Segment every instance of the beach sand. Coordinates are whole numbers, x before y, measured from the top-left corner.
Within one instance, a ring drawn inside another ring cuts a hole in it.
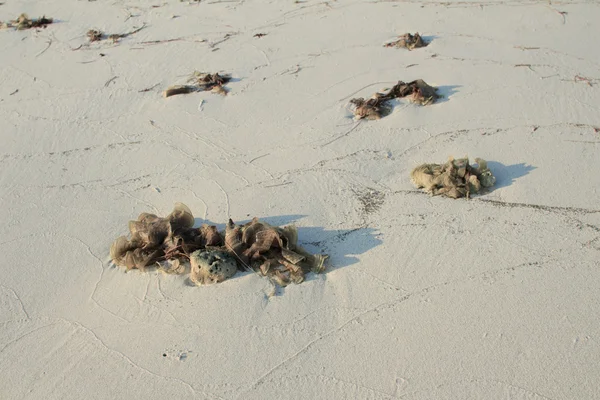
[[[0,399],[520,399],[600,399],[600,177],[600,24],[600,3],[592,1],[200,1],[3,1],[0,8],[2,22],[24,13],[56,19],[45,29],[0,32]],[[109,246],[142,211],[168,215],[175,202],[187,203],[200,223],[245,222],[256,216],[274,225],[297,224],[301,243],[307,250],[331,255],[326,274],[309,274],[303,283],[276,289],[266,278],[247,271],[217,285],[194,287],[182,276],[124,270],[109,263]],[[486,159],[498,180],[493,190],[468,200],[428,196],[411,185],[409,172],[419,164],[466,156]],[[442,99],[427,107],[396,99],[392,113],[378,121],[354,120],[348,101],[417,78],[439,88]],[[161,93],[170,85],[182,84],[193,71],[232,73],[226,97],[206,91],[164,98]],[[411,51],[382,46],[407,32],[419,32],[431,44]],[[121,35],[145,27],[122,40],[89,43],[85,34],[90,28]]]

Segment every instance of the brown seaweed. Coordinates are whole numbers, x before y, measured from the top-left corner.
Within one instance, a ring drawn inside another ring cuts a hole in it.
[[[189,79],[188,81],[189,85],[176,85],[168,87],[163,93],[163,97],[169,97],[174,95],[191,93],[201,91],[212,91],[219,94],[226,95],[228,90],[223,86],[231,80],[231,75],[227,74],[221,75],[217,73],[212,74],[195,71]]]
[[[87,33],[86,35],[91,43],[92,42],[103,40],[105,37],[104,33],[98,30],[90,29]]]
[[[248,267],[266,276],[279,285],[284,286],[291,282],[298,283],[302,282],[306,273],[311,272],[320,273],[324,271],[324,264],[329,256],[321,254],[314,255],[309,253],[297,244],[297,229],[293,224],[282,228],[269,225],[255,217],[252,221],[242,226],[236,225],[230,220],[228,227],[229,233],[226,233],[226,242],[231,252],[240,260],[244,260]]]
[[[391,108],[388,102],[396,98],[402,98],[410,95],[410,101],[421,105],[433,104],[440,96],[437,93],[437,88],[431,86],[421,79],[407,83],[400,81],[385,93],[376,93],[370,99],[358,98],[351,99],[350,102],[354,107],[353,113],[357,119],[361,119],[365,118],[370,120],[379,119],[389,113]]]
[[[470,197],[471,193],[480,193],[482,189],[492,187],[495,183],[495,178],[487,166],[487,162],[479,158],[475,159],[477,165],[470,165],[468,158],[455,159],[451,156],[446,164],[423,164],[415,168],[411,172],[411,179],[414,185],[418,188],[422,188],[428,193],[434,196],[441,195],[452,198]]]
[[[167,216],[163,218],[147,213],[143,213],[135,220],[128,223],[131,239],[124,236],[119,237],[113,244],[110,252],[111,258],[115,264],[130,269],[143,269],[156,262],[171,260],[188,261],[191,253],[207,246],[220,246],[224,242],[214,226],[203,225],[199,228],[193,228],[194,218],[189,208],[181,203],[176,203],[172,212]]]
[[[53,18],[48,18],[44,16],[37,19],[30,19],[24,12],[15,19],[7,22],[0,24],[0,27],[4,28],[8,28],[12,27],[18,30],[22,30],[34,28],[46,28],[48,25],[53,23]]]
[[[409,33],[405,33],[407,34],[402,35],[396,40],[392,42],[384,44],[384,47],[405,48],[409,50],[412,50],[416,48],[426,47],[429,43],[425,42],[419,34],[418,32],[413,35]]]
[[[131,269],[143,270],[151,265],[157,265],[158,269],[166,273],[185,273],[187,264],[191,264],[190,279],[197,284],[219,282],[233,276],[232,265],[241,270],[253,270],[269,278],[275,283],[284,286],[291,282],[300,283],[308,272],[320,273],[324,271],[328,255],[318,254],[311,254],[298,245],[298,232],[295,226],[276,227],[256,218],[244,225],[237,225],[230,218],[223,233],[218,232],[216,226],[203,225],[198,228],[193,228],[194,218],[188,207],[181,203],[176,203],[172,212],[164,218],[151,213],[141,213],[136,220],[129,221],[130,238],[123,236],[116,239],[110,250],[110,257],[116,265]]]

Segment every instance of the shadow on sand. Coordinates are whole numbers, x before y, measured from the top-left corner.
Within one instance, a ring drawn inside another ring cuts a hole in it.
[[[496,182],[491,191],[501,188],[509,186],[517,179],[526,175],[535,169],[536,167],[522,163],[510,165],[505,165],[501,163],[493,161],[488,161],[487,164],[492,173],[496,178]]]
[[[429,45],[434,41],[434,40],[439,38],[439,36],[435,35],[422,35],[421,37],[426,44]]]
[[[435,103],[435,104],[442,103],[449,101],[449,98],[457,92],[457,89],[461,87],[461,85],[446,85],[444,86],[438,86],[437,89],[437,94],[441,96],[440,97]]]

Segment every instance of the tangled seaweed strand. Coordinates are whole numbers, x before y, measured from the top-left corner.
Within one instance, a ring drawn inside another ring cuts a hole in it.
[[[351,99],[350,103],[354,105],[354,114],[357,119],[365,118],[370,120],[379,119],[389,113],[391,107],[386,103],[392,99],[405,97],[410,95],[410,101],[418,104],[425,105],[434,103],[439,97],[437,93],[437,89],[427,84],[424,80],[419,79],[408,83],[400,81],[386,93],[375,93],[370,99],[358,98]]]
[[[184,267],[189,261],[191,265],[190,280],[198,285],[222,281],[234,275],[236,270],[251,269],[262,274],[281,286],[285,286],[291,282],[300,283],[309,271],[320,273],[325,269],[324,263],[329,256],[320,254],[314,255],[307,252],[297,244],[298,235],[296,226],[274,227],[256,218],[244,225],[237,225],[230,219],[223,234],[219,233],[215,226],[203,225],[199,228],[193,228],[194,218],[188,207],[181,203],[176,203],[173,211],[165,219],[149,213],[141,213],[136,221],[129,221],[130,239],[124,236],[119,237],[111,246],[110,255],[115,264],[126,268],[143,270],[147,267],[157,263],[163,272],[180,274],[188,270]]]
[[[18,30],[22,30],[34,28],[44,28],[48,25],[53,23],[53,19],[43,16],[37,19],[32,20],[23,12],[17,19],[13,20],[0,24],[0,27],[5,28],[15,27]]]
[[[212,91],[226,96],[227,91],[223,86],[231,80],[231,75],[227,74],[221,75],[217,73],[212,74],[195,71],[192,76],[188,81],[192,85],[176,85],[170,87],[163,92],[163,97],[169,97],[174,95],[191,93],[201,91]]]
[[[422,188],[427,192],[434,196],[441,195],[452,198],[470,197],[471,193],[478,193],[484,188],[492,187],[495,183],[496,179],[489,169],[485,160],[478,158],[475,159],[477,166],[470,165],[468,158],[456,159],[451,156],[446,164],[423,164],[415,168],[411,173],[411,179],[414,185],[418,188]]]
[[[385,44],[384,47],[407,48],[405,49],[412,50],[416,48],[426,47],[429,43],[425,42],[419,34],[418,32],[413,35],[409,33],[405,33],[407,34],[402,35],[395,41]]]

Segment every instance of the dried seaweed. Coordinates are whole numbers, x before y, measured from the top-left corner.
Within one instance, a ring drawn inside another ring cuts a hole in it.
[[[446,164],[422,164],[411,171],[411,179],[414,185],[418,188],[422,188],[433,196],[437,195],[441,195],[452,198],[470,197],[471,193],[480,193],[482,189],[492,187],[495,183],[496,179],[491,172],[485,160],[478,158],[474,159],[477,165],[470,165],[468,158],[455,159],[451,156]]]
[[[188,207],[181,203],[177,203],[171,213],[164,219],[153,214],[145,213],[140,214],[137,220],[129,222],[130,239],[124,236],[119,237],[111,246],[110,255],[115,264],[130,269],[138,269],[142,270],[156,262],[168,260],[178,260],[188,261],[191,253],[207,246],[221,246],[223,242],[215,227],[204,225],[199,228],[193,228],[194,218]],[[177,269],[170,265],[171,269]]]
[[[419,34],[418,32],[413,35],[409,33],[405,33],[407,34],[402,35],[395,41],[385,44],[384,47],[405,48],[412,50],[416,48],[426,47],[429,43],[425,42]]]
[[[354,105],[354,114],[357,119],[367,118],[371,120],[378,119],[390,113],[391,107],[387,102],[396,98],[402,98],[410,95],[410,101],[418,104],[425,105],[434,103],[439,97],[437,93],[437,88],[432,87],[422,80],[420,79],[407,83],[400,81],[386,93],[375,93],[370,99],[358,98],[351,99],[350,103]]]
[[[305,274],[309,272],[321,273],[325,269],[324,264],[328,257],[327,255],[318,254],[314,255],[307,252],[297,244],[298,238],[297,229],[293,224],[282,228],[269,225],[255,217],[252,221],[242,226],[237,225],[229,219],[225,236],[226,247],[243,265],[269,277],[272,281],[284,287],[291,282],[300,283],[304,280]]]
[[[86,35],[90,42],[94,42],[109,39],[115,43],[119,41],[120,39],[125,38],[134,34],[140,31],[146,27],[145,24],[140,27],[135,29],[132,31],[121,34],[106,34],[99,30],[93,29],[88,30]]]
[[[329,256],[320,254],[312,255],[298,245],[298,235],[296,226],[274,227],[256,218],[244,225],[237,225],[230,219],[223,233],[218,232],[215,226],[203,225],[199,228],[193,228],[194,218],[188,207],[181,203],[176,203],[173,212],[163,219],[154,214],[143,213],[135,220],[128,223],[131,238],[121,236],[111,245],[110,256],[115,264],[130,269],[143,269],[156,264],[158,269],[166,273],[182,274],[186,272],[188,263],[191,264],[190,273],[190,280],[198,285],[222,281],[234,275],[237,269],[251,269],[268,277],[275,283],[284,286],[291,282],[300,283],[308,272],[322,273],[325,268],[324,264]]]
[[[15,28],[18,30],[22,30],[34,28],[46,28],[46,26],[53,23],[53,19],[43,16],[37,19],[30,19],[24,12],[15,19],[0,24],[0,28]]]
[[[88,30],[87,35],[87,36],[90,42],[94,42],[99,41],[104,39],[105,37],[104,33],[98,30],[92,30],[94,29]]]
[[[201,91],[212,91],[219,94],[226,95],[227,91],[223,86],[231,80],[231,75],[227,74],[220,75],[219,73],[212,74],[195,71],[189,79],[188,81],[189,85],[179,85],[171,86],[163,92],[163,97],[169,97],[174,95],[191,93]]]

